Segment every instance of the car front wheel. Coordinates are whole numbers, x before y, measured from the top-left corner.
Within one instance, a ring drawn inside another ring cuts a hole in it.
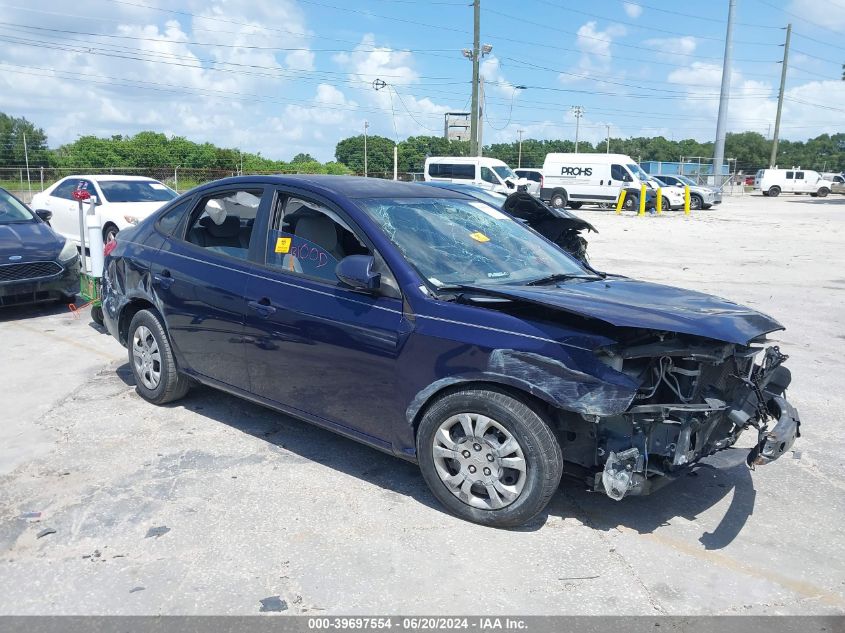
[[[468,388],[445,395],[430,406],[421,420],[417,436],[417,453],[423,476],[435,496],[454,514],[469,521],[495,527],[513,527],[526,523],[543,510],[558,487],[562,473],[562,454],[560,446],[548,423],[537,412],[520,400],[493,388]]]
[[[107,244],[115,240],[119,230],[116,226],[112,224],[108,224],[103,231],[103,243]]]
[[[818,197],[826,197],[830,192],[830,190],[825,187],[823,187],[819,189],[817,193]]]
[[[700,210],[703,206],[703,199],[699,196],[693,194],[690,198],[690,208],[694,210]]]
[[[129,363],[136,381],[136,390],[141,397],[150,402],[159,405],[180,399],[187,393],[189,386],[189,379],[178,372],[169,341],[164,328],[157,315],[148,310],[141,310],[134,315],[130,325],[128,347]]]
[[[768,195],[771,197],[776,197],[781,193],[781,189],[776,186],[772,186],[768,191]]]

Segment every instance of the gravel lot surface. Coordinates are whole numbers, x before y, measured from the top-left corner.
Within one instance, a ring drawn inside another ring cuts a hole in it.
[[[61,307],[0,309],[0,614],[256,614],[264,603],[287,613],[618,614],[828,614],[845,612],[845,255],[845,197],[747,196],[731,197],[713,211],[646,217],[580,210],[601,232],[589,237],[591,258],[597,268],[722,295],[776,316],[788,329],[775,334],[794,377],[788,396],[802,414],[802,437],[782,460],[751,473],[744,465],[745,449],[728,450],[704,461],[688,476],[648,497],[616,502],[566,481],[544,515],[523,530],[491,530],[452,518],[439,507],[414,466],[287,417],[206,388],[194,389],[184,401],[160,409],[138,398],[122,347],[83,317],[75,320]]]

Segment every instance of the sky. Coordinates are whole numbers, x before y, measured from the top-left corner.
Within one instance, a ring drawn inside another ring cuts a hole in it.
[[[51,148],[89,134],[107,136],[152,130],[287,160],[301,152],[332,161],[337,141],[364,131],[400,140],[412,135],[443,135],[444,112],[469,110],[472,64],[460,51],[473,46],[471,0],[74,0],[0,0],[0,112],[29,119],[47,132]],[[594,142],[611,137],[654,136],[705,141],[714,139],[725,42],[728,0],[685,1],[557,0],[481,0],[481,43],[493,45],[481,66],[485,82],[484,144],[527,138],[575,139],[574,105],[583,106],[579,138]],[[841,80],[845,51],[845,0],[736,0],[728,131],[753,130],[770,137],[774,126],[786,24],[793,27],[780,138],[798,140],[845,131],[845,82]]]

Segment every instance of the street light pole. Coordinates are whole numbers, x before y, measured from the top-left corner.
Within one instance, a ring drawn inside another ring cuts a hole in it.
[[[610,142],[610,124],[606,124],[605,127],[606,127],[607,135],[607,142],[606,153],[609,154]]]
[[[473,0],[473,48],[471,53],[472,69],[471,125],[470,136],[470,155],[474,156],[479,154],[478,147],[479,100],[480,31],[480,0]]]
[[[520,129],[519,131],[518,129],[519,139],[518,164],[518,168],[521,168],[522,145],[522,139],[524,131]]]
[[[787,72],[788,55],[789,51],[791,34],[791,22],[787,27],[782,66],[782,70],[777,110],[770,164],[770,168],[774,168],[776,162],[781,118]]]
[[[720,181],[724,160],[725,140],[727,115],[730,98],[730,88],[732,53],[732,43],[733,21],[736,0],[729,0],[729,8],[726,35],[721,85],[713,163],[714,181],[715,186],[722,186]]]

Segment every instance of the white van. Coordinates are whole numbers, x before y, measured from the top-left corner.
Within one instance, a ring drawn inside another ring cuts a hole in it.
[[[649,186],[650,177],[630,156],[619,154],[589,153],[550,153],[546,155],[543,167],[543,184],[539,196],[556,208],[567,206],[578,209],[583,203],[612,203],[616,201],[622,187],[639,190],[642,184]]]
[[[799,167],[791,169],[762,169],[757,172],[754,183],[754,189],[760,191],[766,196],[776,197],[781,193],[809,194],[814,197],[825,197],[832,191],[832,183],[821,176],[818,172],[811,170],[803,170]]]
[[[470,184],[502,193],[508,194],[520,189],[525,191],[529,189],[530,182],[523,178],[519,178],[507,164],[500,160],[484,157],[430,157],[425,160],[424,173],[424,181],[437,181]]]

